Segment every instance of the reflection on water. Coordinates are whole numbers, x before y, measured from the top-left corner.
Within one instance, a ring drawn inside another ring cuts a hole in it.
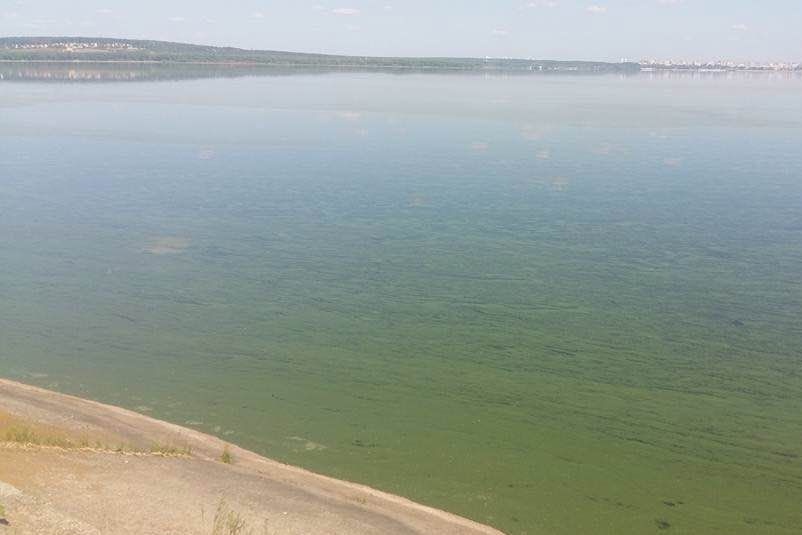
[[[137,63],[45,62],[8,62],[0,62],[0,81],[79,82],[112,82],[171,81],[211,78],[233,78],[251,76],[282,76],[308,74],[360,72],[381,72],[397,74],[429,73],[434,74],[452,74],[456,76],[487,76],[538,77],[565,76],[566,72],[532,71],[514,71],[498,73],[461,73],[448,70],[430,69],[328,67],[294,67],[224,64],[173,64],[141,62]],[[625,72],[614,75],[621,77],[641,76],[652,80],[689,79],[703,80],[708,79],[733,80],[802,78],[802,72],[775,72],[729,71],[725,72],[681,71],[663,71]],[[583,72],[573,76],[610,76],[610,74],[599,74]]]
[[[185,64],[135,63],[62,63],[0,62],[0,81],[78,82],[128,82],[170,80],[184,80],[208,78],[232,78],[250,76],[282,76],[305,73],[341,72],[341,69],[295,68],[262,66]]]

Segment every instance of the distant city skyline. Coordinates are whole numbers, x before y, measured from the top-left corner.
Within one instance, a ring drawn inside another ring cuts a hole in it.
[[[61,0],[1,0],[0,5],[0,36],[100,36],[165,40],[247,48],[383,56],[481,56],[618,61],[624,57],[636,61],[645,58],[700,61],[724,59],[743,62],[802,61],[802,43],[797,34],[802,24],[802,4],[797,0],[777,0],[759,3],[752,0],[520,0],[474,0],[457,6],[443,0],[347,0],[331,2],[297,0],[291,1],[237,0],[226,3],[204,0],[116,0],[84,0],[72,3]]]

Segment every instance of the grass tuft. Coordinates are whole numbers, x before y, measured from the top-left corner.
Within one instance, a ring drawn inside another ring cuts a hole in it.
[[[154,443],[151,448],[151,453],[167,456],[189,456],[193,453],[191,447],[187,445],[183,446],[177,446],[168,444]]]
[[[66,449],[71,449],[77,447],[74,442],[62,436],[54,435],[43,435],[38,433],[29,427],[20,425],[16,425],[7,429],[4,437],[6,442],[19,443],[17,444],[40,446],[60,447]]]
[[[247,529],[247,524],[242,518],[240,514],[230,509],[223,499],[219,504],[214,518],[213,525],[212,535],[245,535],[253,533]]]

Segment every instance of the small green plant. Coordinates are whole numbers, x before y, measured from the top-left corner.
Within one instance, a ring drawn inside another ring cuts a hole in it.
[[[230,451],[228,446],[225,446],[225,447],[222,454],[220,458],[221,462],[222,462],[226,464],[232,464],[233,462],[233,457]]]

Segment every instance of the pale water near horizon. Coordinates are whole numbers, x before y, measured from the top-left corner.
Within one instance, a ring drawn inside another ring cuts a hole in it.
[[[499,527],[511,534],[802,533],[802,128],[802,81],[799,77],[559,76],[500,77],[350,73],[106,84],[0,83],[0,375],[126,407],[208,432],[271,457],[399,494]]]

